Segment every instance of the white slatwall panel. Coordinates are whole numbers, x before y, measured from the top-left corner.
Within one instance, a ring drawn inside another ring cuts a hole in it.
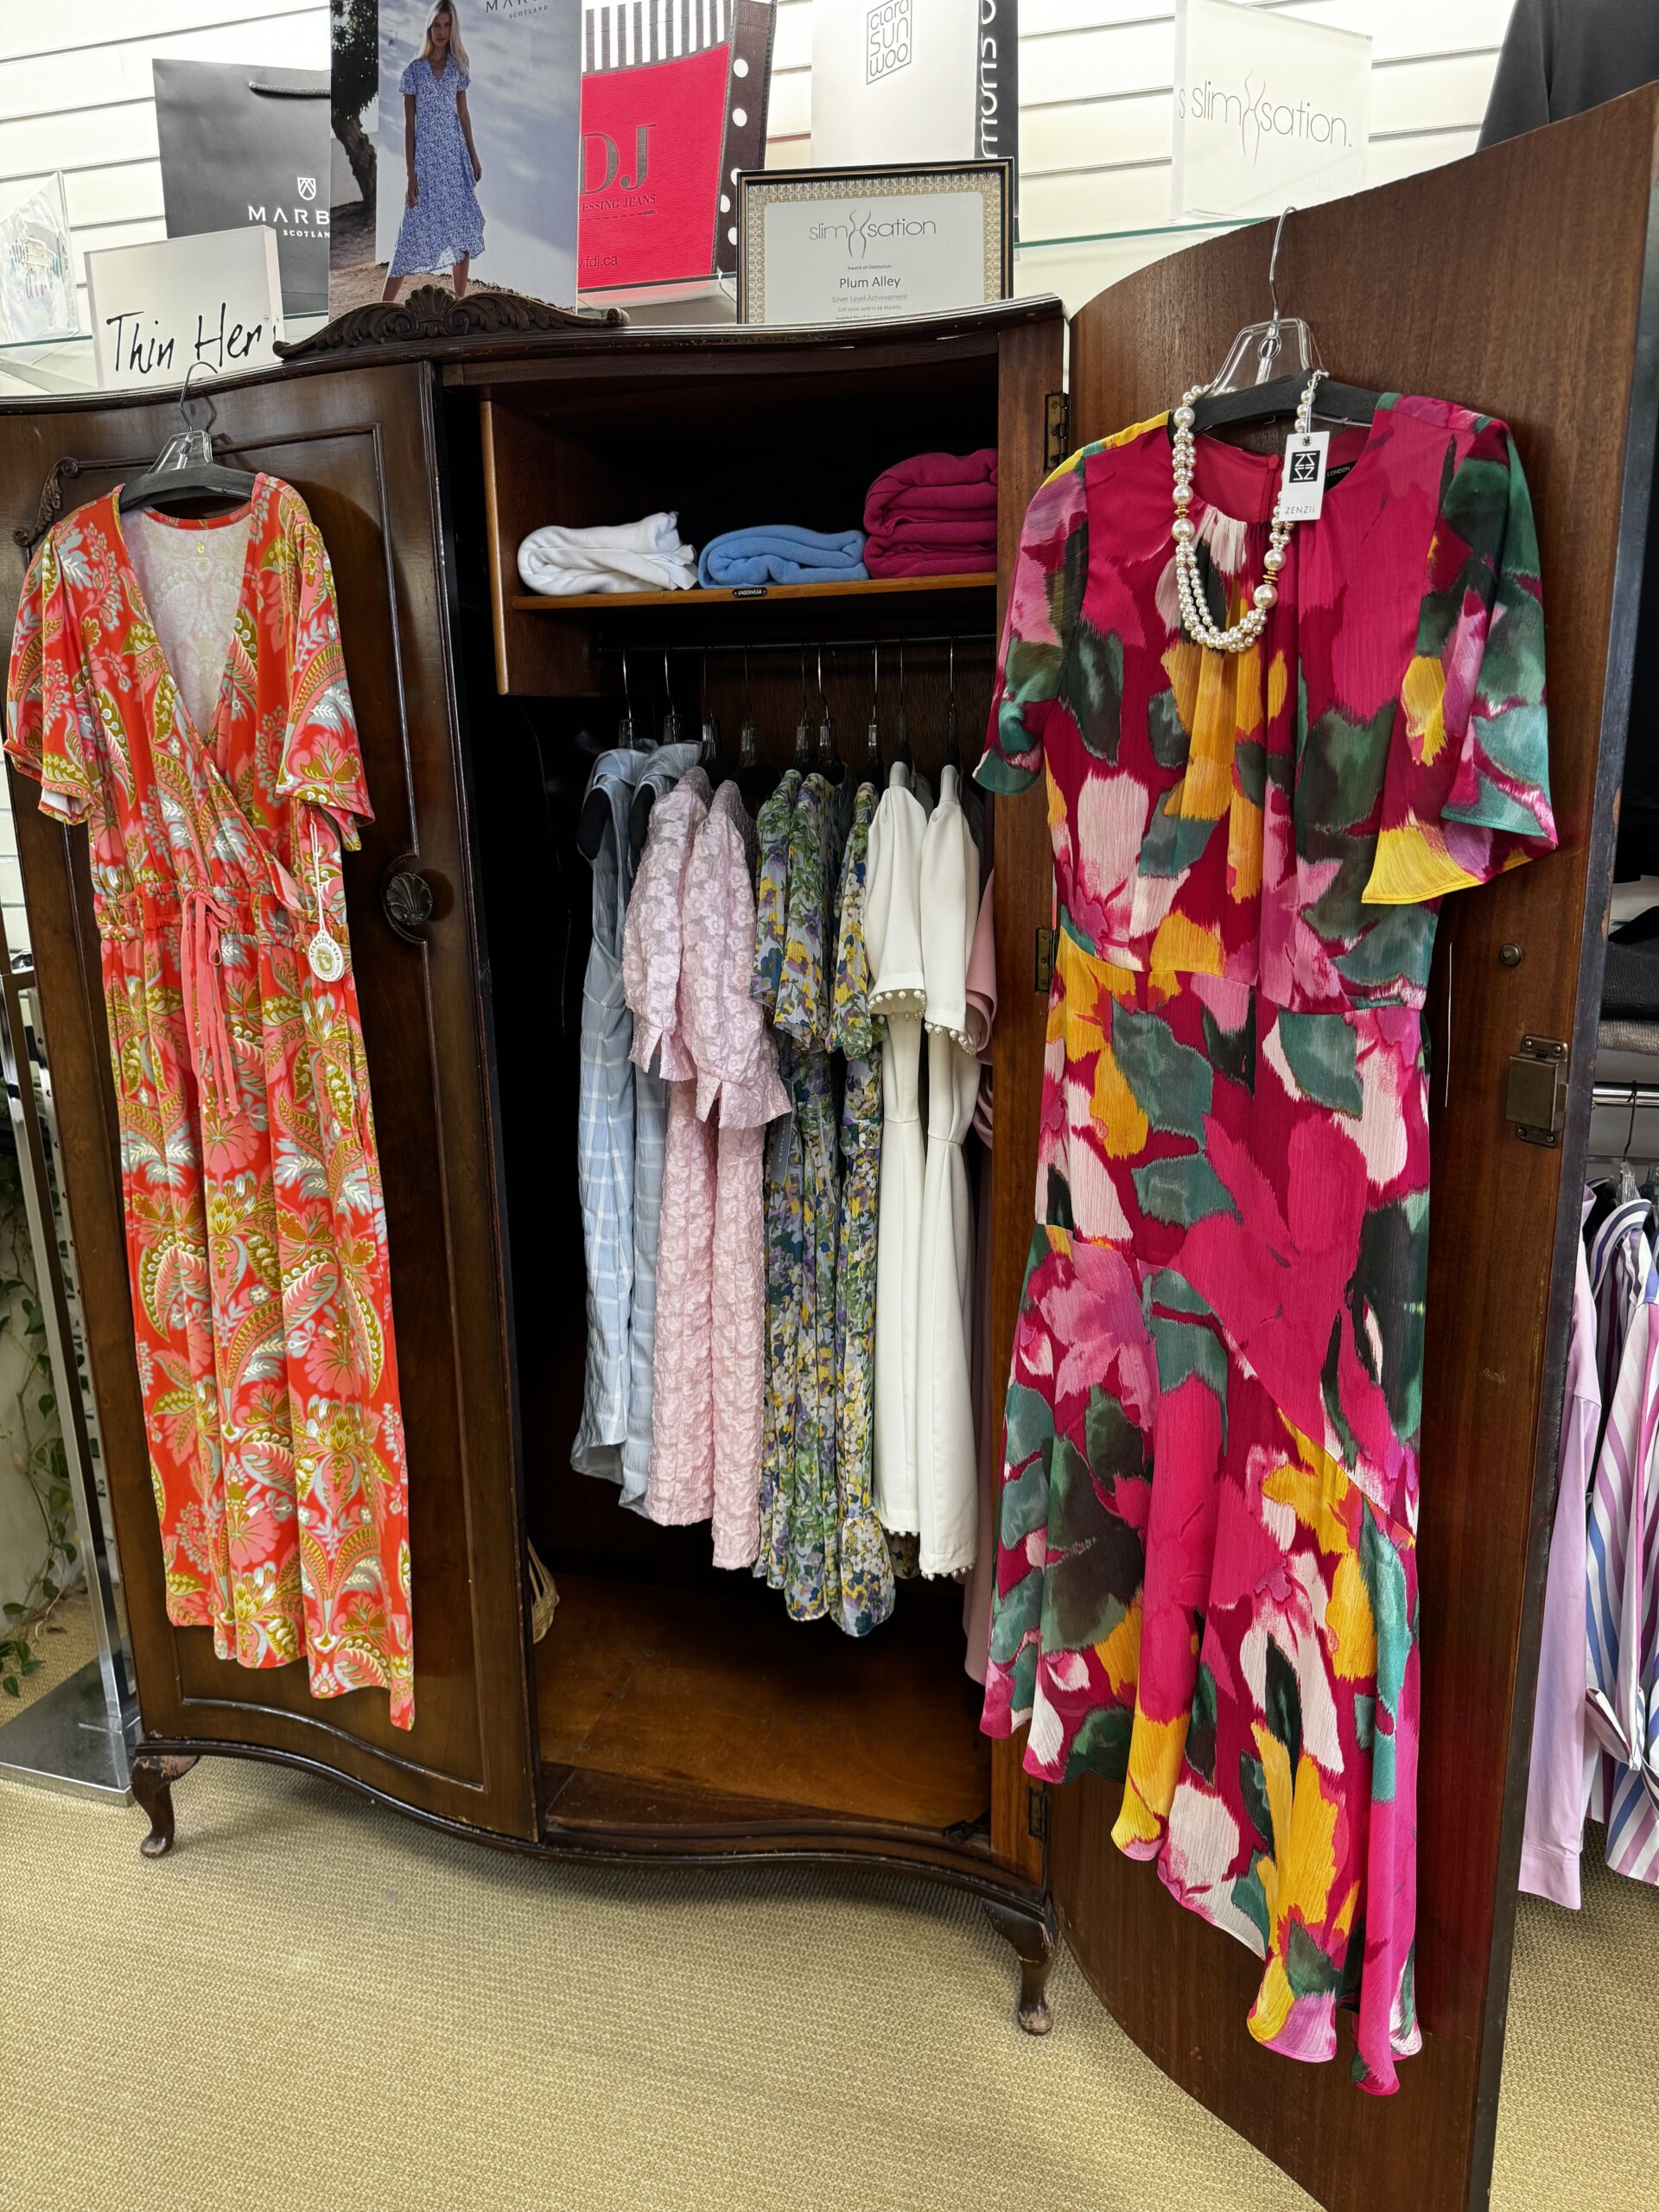
[[[1020,0],[1021,235],[1026,243],[1156,226],[1169,219],[1175,32],[1169,0]],[[1388,182],[1473,150],[1511,0],[1265,0],[1302,19],[1369,33],[1375,41],[1369,181]],[[810,161],[810,0],[779,0],[766,162],[770,167],[797,167]],[[1022,255],[1021,286],[1051,283],[1030,252]]]
[[[88,251],[162,238],[165,230],[151,71],[154,59],[245,62],[265,67],[327,68],[330,54],[327,0],[69,0],[69,5],[0,0],[7,35],[0,61],[0,183],[58,168],[64,175],[72,240],[78,258]],[[81,290],[83,329],[86,327],[84,280]]]

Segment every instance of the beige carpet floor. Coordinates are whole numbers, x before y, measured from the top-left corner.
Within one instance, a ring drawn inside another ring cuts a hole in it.
[[[1054,1975],[1055,2032],[1038,2044],[1013,2026],[1011,1956],[971,1904],[912,1884],[787,1872],[664,1876],[568,1869],[516,1860],[439,1836],[305,1777],[232,1762],[207,1762],[178,1787],[179,1848],[154,1866],[137,1854],[143,1817],[0,1784],[0,2212],[1306,2212],[1309,2199],[1164,2080],[1111,2024],[1067,1959]],[[1659,1897],[1592,1867],[1582,1916],[1523,1902],[1493,2201],[1500,2212],[1634,2212],[1654,2202],[1651,2150],[1659,2123]]]

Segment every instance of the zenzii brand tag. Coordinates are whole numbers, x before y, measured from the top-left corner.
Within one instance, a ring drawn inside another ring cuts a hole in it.
[[[1277,507],[1281,519],[1303,523],[1318,519],[1321,512],[1325,485],[1330,432],[1293,433],[1287,441],[1283,479]]]

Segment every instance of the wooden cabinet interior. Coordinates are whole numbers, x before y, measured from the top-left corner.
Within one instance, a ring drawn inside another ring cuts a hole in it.
[[[779,1597],[709,1567],[707,1529],[664,1529],[619,1510],[611,1486],[571,1471],[568,1456],[581,1411],[584,1345],[569,1268],[543,1259],[581,1250],[575,1177],[546,1170],[575,1153],[574,1055],[589,927],[586,869],[550,880],[557,817],[576,808],[594,747],[612,741],[625,703],[640,731],[659,737],[671,702],[690,736],[712,715],[729,755],[752,715],[763,761],[787,766],[804,719],[815,758],[826,711],[842,762],[864,766],[873,715],[889,761],[901,726],[918,766],[936,776],[951,725],[966,766],[977,757],[988,708],[998,613],[995,578],[734,596],[699,591],[568,606],[532,601],[516,573],[517,545],[537,524],[617,522],[676,504],[718,457],[853,434],[868,448],[874,414],[884,459],[935,446],[961,452],[999,443],[1005,337],[989,336],[915,363],[879,340],[834,366],[760,356],[716,385],[665,363],[639,389],[601,377],[447,391],[445,439],[457,543],[483,548],[458,558],[456,643],[485,933],[494,1002],[537,1013],[496,1027],[503,1232],[509,1251],[522,1470],[528,1531],[568,1595],[535,1662],[549,1833],[638,1813],[639,1789],[725,1820],[745,1803],[759,1821],[828,1815],[862,1830],[903,1828],[916,1849],[952,1830],[963,1848],[1036,1873],[1026,1789],[1005,1785],[993,1840],[993,1764],[1017,1769],[1016,1755],[979,1734],[976,1693],[962,1669],[962,1595],[954,1586],[903,1586],[894,1621],[856,1646],[830,1624],[790,1624]],[[1005,496],[1022,508],[1040,473],[1040,409],[1020,419]],[[1013,340],[1040,339],[1058,372],[1058,317]]]

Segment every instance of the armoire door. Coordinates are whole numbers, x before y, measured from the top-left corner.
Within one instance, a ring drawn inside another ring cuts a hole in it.
[[[1551,779],[1561,844],[1555,855],[1446,901],[1431,993],[1433,1194],[1419,1536],[1422,1700],[1415,1996],[1425,2038],[1392,2100],[1366,2096],[1350,2080],[1351,2031],[1332,2064],[1300,2064],[1261,2050],[1244,2024],[1261,1974],[1253,1953],[1185,1910],[1110,1841],[1122,1789],[1090,1777],[1051,1794],[1049,1864],[1061,1928],[1107,2006],[1164,2071],[1262,2149],[1333,2212],[1459,2212],[1487,2202],[1500,2072],[1547,1534],[1554,1502],[1560,1402],[1618,788],[1629,707],[1629,662],[1652,448],[1657,299],[1644,282],[1658,103],[1651,88],[1592,114],[1400,183],[1289,218],[1279,265],[1279,299],[1310,321],[1331,373],[1358,386],[1437,395],[1503,417],[1511,425],[1537,510],[1546,622]],[[1075,447],[1158,413],[1220,365],[1237,329],[1266,315],[1269,225],[1200,245],[1135,275],[1080,311],[1071,330],[1071,442]],[[1504,1111],[1510,1063],[1529,1035],[1567,1045],[1570,1089],[1560,1148],[1522,1141]],[[1034,850],[1044,800],[1034,791],[1017,799]]]
[[[35,787],[14,772],[11,785],[48,1046],[60,1097],[91,1105],[64,1118],[67,1195],[84,1293],[91,1363],[117,1526],[146,1740],[256,1748],[328,1770],[433,1815],[519,1837],[535,1834],[519,1534],[511,1429],[481,983],[448,639],[430,372],[414,365],[275,377],[213,392],[219,450],[232,462],[285,478],[304,496],[329,550],[374,818],[345,868],[353,953],[362,1012],[387,1211],[393,1312],[408,1446],[416,1674],[416,1726],[393,1730],[385,1694],[366,1690],[321,1703],[308,1697],[302,1666],[251,1671],[215,1659],[209,1631],[168,1624],[130,1316],[115,1117],[85,838],[40,816]],[[44,482],[65,455],[81,466],[65,490],[69,507],[147,467],[179,422],[172,403],[12,412],[0,417],[0,474],[13,524],[32,524]],[[0,567],[8,632],[26,558],[6,531]]]

